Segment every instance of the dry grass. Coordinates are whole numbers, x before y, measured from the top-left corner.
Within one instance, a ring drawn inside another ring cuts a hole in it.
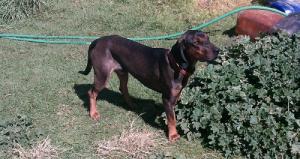
[[[124,130],[121,134],[122,135],[113,136],[111,139],[107,140],[98,141],[96,147],[97,155],[102,158],[120,158],[118,157],[125,158],[146,158],[157,149],[162,145],[165,145],[168,141],[164,138],[160,137],[162,136],[156,132],[151,131],[146,129],[137,129],[133,127],[133,122],[132,122],[129,128]]]
[[[58,148],[52,145],[51,146],[51,141],[47,136],[47,138],[37,143],[30,149],[25,149],[20,145],[19,145],[14,149],[13,150],[15,157],[22,159],[47,159],[58,158],[59,152]]]
[[[47,0],[1,0],[0,3],[0,19],[4,22],[11,22],[15,20],[24,19],[22,18],[28,17],[32,15],[40,12],[46,9],[48,4]]]
[[[213,14],[224,13],[234,9],[234,8],[238,7],[252,5],[250,4],[254,1],[252,0],[198,0],[198,4],[199,8],[208,10],[211,14]]]

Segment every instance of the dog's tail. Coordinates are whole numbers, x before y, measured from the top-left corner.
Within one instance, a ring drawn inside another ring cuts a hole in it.
[[[84,71],[80,71],[78,72],[84,75],[88,75],[90,72],[92,68],[91,53],[95,46],[96,46],[97,40],[94,40],[90,45],[88,51],[88,58],[87,65]]]

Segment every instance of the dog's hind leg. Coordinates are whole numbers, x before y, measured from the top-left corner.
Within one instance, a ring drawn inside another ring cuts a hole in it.
[[[128,106],[132,108],[133,106],[133,104],[129,94],[128,91],[127,82],[128,84],[128,72],[122,70],[119,70],[115,71],[120,81],[120,85],[119,89],[121,92],[125,101],[128,105]]]
[[[100,91],[104,89],[102,88],[105,88],[108,78],[109,75],[108,74],[104,75],[106,74],[101,75],[101,78],[97,77],[100,76],[95,74],[94,79],[94,84],[92,88],[93,89],[90,89],[88,93],[89,97],[89,103],[90,101],[89,113],[90,117],[94,120],[98,120],[100,119],[100,115],[97,110],[97,106],[96,101],[97,103],[97,97]]]
[[[100,118],[100,113],[98,113],[97,108],[96,101],[97,103],[97,97],[100,92],[105,88],[108,82],[108,80],[111,74],[114,70],[118,68],[119,65],[114,62],[114,60],[107,60],[104,65],[93,65],[94,67],[94,84],[92,89],[88,92],[89,96],[90,105],[89,110],[89,114],[91,118],[95,120],[99,120]]]
[[[90,106],[89,107],[89,113],[90,117],[94,120],[99,120],[100,118],[100,114],[98,112],[96,106],[97,108],[96,103],[97,97],[100,90],[94,87],[92,89],[88,91]]]

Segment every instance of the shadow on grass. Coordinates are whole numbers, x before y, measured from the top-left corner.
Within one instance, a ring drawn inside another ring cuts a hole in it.
[[[162,106],[158,104],[156,104],[153,100],[145,99],[140,99],[132,97],[133,103],[136,105],[132,108],[129,108],[125,102],[125,101],[122,96],[121,93],[117,92],[107,89],[103,89],[99,94],[97,100],[104,100],[116,106],[124,108],[125,110],[132,111],[139,115],[145,122],[153,127],[166,130],[165,129],[165,127],[155,122],[157,116],[160,116],[163,112],[164,111]],[[93,86],[90,84],[75,84],[74,87],[75,92],[80,99],[84,102],[83,106],[89,111],[89,107],[88,90]]]
[[[229,29],[224,31],[223,34],[223,35],[227,35],[228,37],[232,37],[236,36],[235,29],[235,27],[233,27]]]

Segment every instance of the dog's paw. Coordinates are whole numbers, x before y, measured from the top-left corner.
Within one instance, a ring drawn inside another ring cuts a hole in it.
[[[90,112],[90,116],[93,120],[98,121],[100,118],[100,114],[96,111],[94,112]]]
[[[177,133],[175,134],[169,135],[169,140],[170,142],[174,142],[178,140],[180,137],[181,136]]]

